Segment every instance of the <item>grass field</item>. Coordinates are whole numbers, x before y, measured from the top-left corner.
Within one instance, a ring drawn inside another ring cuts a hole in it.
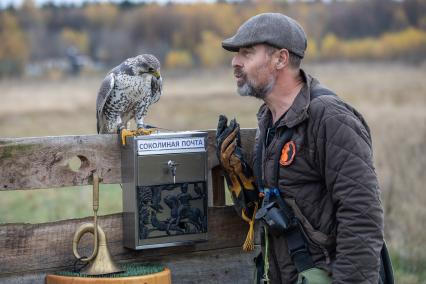
[[[386,238],[392,249],[394,261],[398,264],[396,283],[426,283],[426,233],[426,191],[426,81],[426,64],[415,66],[397,64],[373,63],[329,63],[304,66],[306,70],[316,76],[321,82],[334,90],[363,114],[372,130],[375,163],[382,189],[382,199],[386,214]],[[96,94],[103,76],[89,75],[58,80],[0,80],[1,95],[0,116],[0,136],[5,137],[42,136],[80,134],[92,134],[96,132],[95,107]],[[173,130],[208,129],[215,128],[218,115],[223,114],[237,118],[242,127],[256,127],[255,114],[261,102],[255,99],[236,96],[231,69],[213,71],[199,70],[180,72],[164,72],[164,95],[158,103],[151,108],[146,119],[146,123]],[[0,192],[0,223],[15,222],[43,222],[91,215],[90,201],[91,197],[90,187],[76,187],[57,190],[50,189],[12,192]],[[102,185],[100,214],[117,212],[121,211],[121,189],[116,185]]]

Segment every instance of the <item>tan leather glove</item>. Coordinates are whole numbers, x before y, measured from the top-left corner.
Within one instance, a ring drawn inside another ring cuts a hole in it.
[[[234,118],[227,126],[228,120],[226,116],[220,114],[219,118],[216,136],[217,150],[217,156],[224,171],[224,175],[233,200],[238,213],[244,220],[250,224],[250,229],[244,246],[244,250],[252,250],[254,247],[253,241],[254,233],[254,216],[258,207],[258,191],[254,183],[253,171],[244,159],[241,146],[240,129],[239,125]]]

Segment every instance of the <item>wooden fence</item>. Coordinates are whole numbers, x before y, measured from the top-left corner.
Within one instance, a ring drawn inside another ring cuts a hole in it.
[[[100,217],[99,222],[107,235],[109,248],[114,260],[119,263],[132,262],[159,262],[171,268],[173,283],[250,283],[253,269],[252,260],[254,253],[244,253],[241,248],[248,228],[235,213],[233,207],[225,205],[224,185],[215,152],[214,131],[208,130],[209,195],[208,222],[208,241],[190,246],[135,251],[122,247],[122,214],[114,214]],[[33,190],[43,188],[58,188],[67,186],[88,185],[93,171],[97,171],[105,183],[117,184],[121,182],[120,156],[120,145],[117,135],[90,135],[86,136],[72,136],[21,138],[0,138],[0,200],[2,190]],[[72,268],[75,259],[72,253],[72,239],[75,231],[83,223],[92,221],[91,217],[68,220],[39,224],[0,224],[0,283],[44,283],[45,273]],[[254,129],[243,129],[241,133],[244,152],[249,156],[254,142]],[[69,161],[76,157],[81,161],[81,167],[75,171],[70,168]],[[80,248],[90,250],[92,242],[89,238],[83,238]],[[85,204],[91,200],[83,200]]]

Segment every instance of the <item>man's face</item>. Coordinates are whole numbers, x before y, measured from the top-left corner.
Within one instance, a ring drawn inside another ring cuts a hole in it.
[[[237,80],[238,93],[243,96],[252,96],[261,99],[265,98],[271,90],[275,82],[275,72],[271,60],[272,58],[265,45],[261,44],[240,48],[238,52],[233,58],[232,62],[232,66],[234,69],[234,75]]]

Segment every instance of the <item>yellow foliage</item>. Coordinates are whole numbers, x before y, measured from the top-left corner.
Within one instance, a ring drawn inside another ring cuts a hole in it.
[[[220,33],[226,37],[232,36],[236,31],[243,20],[236,17],[235,7],[231,5],[223,3],[217,3],[214,9],[209,9],[213,12],[215,12],[215,15],[213,17],[216,25],[220,31]]]
[[[385,58],[390,58],[396,56],[402,56],[405,54],[420,52],[426,52],[426,32],[418,29],[413,28],[409,28],[405,30],[397,33],[387,33],[381,37],[380,41],[384,48],[384,54]]]
[[[172,36],[173,47],[178,48],[182,48],[184,45],[184,41],[185,37],[183,36],[181,32],[174,32]]]
[[[348,59],[352,60],[365,59],[379,59],[383,60],[397,58],[408,57],[413,58],[420,57],[426,53],[426,32],[419,29],[412,28],[408,28],[402,31],[391,33],[387,33],[378,38],[367,38],[345,41],[332,34],[327,34],[322,41],[321,52],[321,57],[325,59]]]
[[[303,57],[307,60],[314,60],[318,59],[319,55],[320,55],[320,51],[318,50],[318,46],[315,40],[311,39],[308,39],[308,43],[306,52],[305,53],[305,57]]]
[[[179,34],[182,40],[178,42],[182,45],[174,47],[181,48],[185,48],[190,50],[194,50],[200,39],[201,34],[199,30],[216,28],[213,14],[218,12],[211,8],[211,6],[204,3],[196,3],[188,7],[184,5],[178,5],[174,7],[176,14],[180,18],[181,22],[181,28]]]
[[[194,50],[202,39],[202,32],[206,30],[213,32],[221,37],[222,40],[234,34],[240,25],[250,17],[260,12],[271,11],[270,6],[262,6],[262,5],[239,7],[234,5],[230,5],[226,3],[218,3],[214,4],[208,3],[197,3],[189,5],[174,5],[168,8],[171,14],[178,19],[177,22],[179,26],[179,32],[173,35],[173,48],[182,48],[190,50]],[[157,9],[165,9],[161,7]]]
[[[215,67],[223,64],[227,58],[227,52],[221,48],[221,44],[222,38],[210,31],[202,31],[202,40],[196,48],[196,52],[203,66],[208,67]]]
[[[166,57],[165,62],[166,67],[171,68],[188,68],[192,67],[193,63],[191,53],[186,50],[173,50],[168,53]]]
[[[342,57],[348,59],[374,59],[374,58],[378,59],[382,56],[383,52],[379,41],[373,38],[367,38],[359,40],[355,40],[342,43]]]
[[[87,33],[74,30],[68,28],[64,28],[61,33],[61,38],[69,45],[76,47],[79,51],[83,53],[87,53],[89,49],[89,38],[87,34]]]
[[[0,62],[9,62],[15,66],[8,66],[4,67],[8,70],[11,68],[15,68],[15,70],[10,70],[14,72],[22,68],[29,56],[29,52],[27,44],[24,33],[19,26],[17,19],[12,15],[6,12],[0,14]]]
[[[100,4],[92,5],[87,5],[84,9],[84,13],[86,18],[91,22],[96,25],[103,26],[108,26],[112,25],[117,17],[119,11],[118,10],[117,6],[110,3],[98,3]]]
[[[340,58],[342,54],[342,44],[340,40],[333,34],[328,33],[324,38],[322,41],[321,48],[321,54],[323,58],[329,59],[333,59]]]

